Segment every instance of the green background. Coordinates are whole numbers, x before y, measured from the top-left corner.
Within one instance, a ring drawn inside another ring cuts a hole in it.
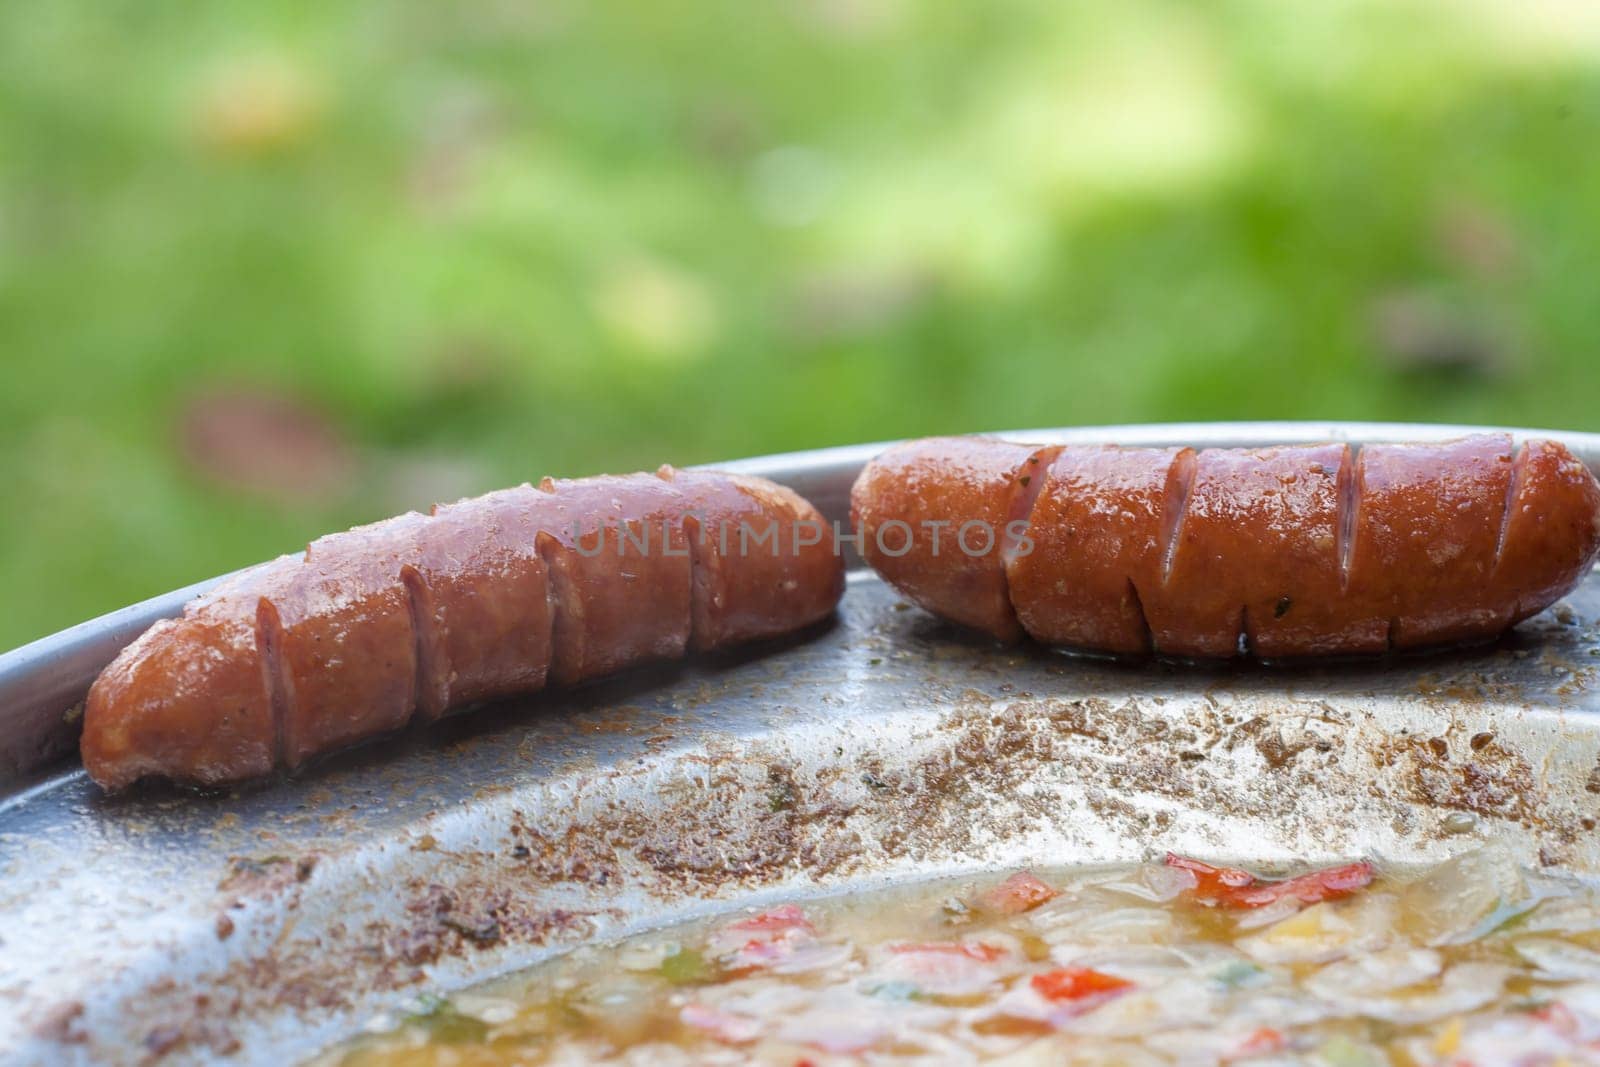
[[[326,530],[549,473],[579,475],[925,433],[1124,421],[1262,418],[1413,419],[1596,428],[1600,381],[1600,6],[1581,2],[1135,2],[842,0],[412,3],[63,0],[0,7],[0,649],[143,597],[285,551]]]

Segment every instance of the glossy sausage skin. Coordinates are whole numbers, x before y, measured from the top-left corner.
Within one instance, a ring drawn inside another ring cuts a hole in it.
[[[1507,434],[1485,434],[1440,443],[1349,446],[1333,444],[1254,449],[1121,448],[1113,446],[1032,447],[982,438],[936,438],[899,445],[868,463],[852,491],[852,512],[863,555],[886,580],[933,613],[1010,641],[1025,633],[1043,643],[1109,653],[1214,658],[1250,655],[1268,659],[1375,653],[1489,639],[1548,606],[1578,585],[1600,555],[1600,483],[1564,446],[1544,439],[1516,445]],[[1001,518],[1025,527],[987,552],[968,551],[945,540],[936,553],[928,524],[992,523]],[[901,525],[914,531],[909,549],[902,550]]]
[[[892,450],[868,464],[852,487],[852,523],[862,538],[861,550],[865,558],[884,578],[918,604],[939,615],[1010,641],[1022,637],[1001,561],[1005,528],[1040,483],[1052,449],[1040,449],[983,438],[948,437],[928,439]]]
[[[286,556],[236,575],[187,607],[181,618],[159,622],[121,653],[93,684],[86,704],[81,752],[90,776],[114,790],[148,775],[197,784],[229,783],[299,766],[316,755],[473,703],[591,679],[638,664],[785,634],[830,615],[843,592],[843,565],[832,535],[809,502],[761,478],[663,468],[654,474],[543,481],[319,538],[302,555]]]

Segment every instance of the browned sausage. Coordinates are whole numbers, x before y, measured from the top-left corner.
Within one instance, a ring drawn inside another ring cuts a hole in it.
[[[780,635],[792,629],[787,618],[817,619],[829,614],[843,593],[843,566],[833,549],[832,530],[810,504],[791,490],[761,478],[680,470],[663,467],[661,473],[686,500],[685,527],[689,535],[694,588],[690,640],[693,650],[706,651]],[[773,611],[773,604],[786,604],[785,612]]]
[[[1014,513],[1020,517],[1041,485],[1052,449],[1039,449],[982,438],[948,437],[928,439],[894,449],[868,464],[852,487],[852,523],[864,535],[863,556],[881,575],[913,601],[939,615],[1010,641],[1021,637],[1022,631],[1008,593],[1003,559],[1007,527]]]
[[[450,708],[543,688],[549,675],[555,614],[547,566],[537,549],[538,523],[536,490],[524,486],[434,508],[430,522],[419,524],[416,556],[400,570],[411,599],[419,656],[418,716],[430,722]]]
[[[1534,439],[1517,448],[1507,434],[1487,434],[1436,444],[1370,445],[1357,451],[1337,444],[1256,449],[1036,448],[981,438],[935,438],[897,446],[868,464],[853,489],[852,512],[865,558],[892,584],[930,611],[1008,641],[1024,633],[1044,643],[1112,653],[1209,658],[1246,654],[1270,659],[1336,654],[1365,654],[1487,639],[1545,608],[1578,584],[1600,554],[1600,482],[1559,443]],[[1026,522],[990,552],[972,552],[945,539],[936,552],[930,523],[949,530],[970,522],[990,524]]]
[[[606,476],[511,489],[323,537],[305,550],[241,573],[189,605],[180,618],[158,623],[122,652],[94,683],[86,704],[81,753],[93,780],[114,789],[150,775],[203,784],[236,781],[299,765],[317,755],[473,702],[594,678],[644,661],[681,657],[687,648],[710,650],[797,630],[830,614],[843,592],[843,563],[816,510],[795,494],[762,479],[664,468],[655,475]]]
[[[691,563],[683,521],[684,501],[667,480],[644,473],[622,477],[605,476],[569,481],[545,480],[541,485],[539,551],[550,569],[551,593],[556,605],[552,675],[557,684],[571,684],[612,673],[629,664],[682,657],[688,642],[691,619]]]

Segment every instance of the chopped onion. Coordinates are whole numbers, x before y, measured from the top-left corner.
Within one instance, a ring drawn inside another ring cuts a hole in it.
[[[1162,903],[1174,900],[1185,891],[1193,888],[1196,883],[1195,876],[1187,870],[1162,864],[1144,864],[1116,879],[1099,883],[1096,888],[1110,892],[1133,897],[1154,903]]]
[[[636,972],[650,972],[659,970],[663,961],[668,957],[676,954],[681,950],[681,946],[677,941],[648,939],[637,941],[625,941],[617,947],[617,961],[623,969]]]
[[[1030,914],[1035,919],[1031,924],[1045,942],[1052,945],[1074,943],[1097,945],[1116,944],[1158,944],[1172,941],[1177,919],[1170,909],[1147,907],[1107,907],[1108,896],[1100,898],[1081,898],[1070,906],[1058,908],[1050,903]]]
[[[1317,1048],[1313,1055],[1313,1062],[1326,1067],[1386,1067],[1391,1062],[1388,1056],[1365,1042],[1358,1042],[1342,1034],[1329,1039]]]
[[[1235,923],[1236,929],[1248,930],[1270,925],[1298,913],[1304,905],[1295,897],[1286,897],[1268,905],[1242,912]]]
[[[1314,904],[1254,935],[1238,940],[1238,947],[1258,961],[1272,963],[1317,963],[1336,959],[1352,951],[1377,949],[1393,940],[1398,910],[1398,902],[1388,894],[1370,893],[1345,901]]]
[[[1565,942],[1549,938],[1531,938],[1517,941],[1513,947],[1517,954],[1535,966],[1537,977],[1553,981],[1572,981],[1577,980],[1600,981],[1600,953]]]
[[[1494,844],[1461,855],[1435,868],[1409,887],[1407,895],[1409,926],[1418,932],[1419,940],[1428,945],[1454,944],[1474,940],[1535,903],[1515,858],[1502,846]]]
[[[1065,1027],[1075,1033],[1117,1037],[1139,1036],[1173,1028],[1205,1026],[1214,1023],[1219,1013],[1219,994],[1201,975],[1166,982],[1154,987],[1139,987],[1065,1023]]]
[[[930,996],[955,997],[973,996],[994,989],[1002,978],[1018,972],[1023,961],[1014,944],[1000,937],[979,941],[945,942],[922,944],[890,944],[874,952],[868,974],[872,982],[903,982]]]
[[[1178,949],[1156,945],[1131,945],[1127,946],[1069,948],[1064,951],[1053,947],[1050,958],[1053,962],[1062,966],[1075,966],[1111,973],[1147,984],[1194,972],[1197,968],[1194,960]]]
[[[1170,1061],[1165,1057],[1128,1042],[1111,1042],[1089,1045],[1075,1038],[1045,1037],[1034,1041],[1012,1053],[989,1060],[994,1067],[1059,1067],[1069,1064],[1073,1067],[1167,1067]]]
[[[521,1005],[514,999],[473,992],[466,992],[452,996],[452,1004],[459,1013],[479,1019],[491,1025],[499,1025],[510,1021],[518,1015]]]
[[[1303,986],[1314,995],[1333,1000],[1364,997],[1376,992],[1384,992],[1418,984],[1438,976],[1444,967],[1442,956],[1436,950],[1404,947],[1393,947],[1386,949],[1352,956],[1325,966],[1304,981]]]
[[[1491,1003],[1499,997],[1512,968],[1494,963],[1463,963],[1447,969],[1435,987],[1418,992],[1371,996],[1349,995],[1329,1002],[1340,1014],[1364,1016],[1397,1024],[1415,1024],[1436,1021],[1477,1009]]]
[[[1588,933],[1600,930],[1600,902],[1593,893],[1586,892],[1581,895],[1558,897],[1543,900],[1536,906],[1507,925],[1514,928],[1516,933],[1547,933],[1567,935]]]

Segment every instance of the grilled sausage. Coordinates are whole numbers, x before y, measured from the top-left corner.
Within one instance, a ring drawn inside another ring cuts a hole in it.
[[[80,752],[93,780],[114,790],[148,775],[201,784],[232,782],[298,766],[319,754],[476,702],[592,679],[637,664],[784,634],[828,616],[843,593],[843,564],[814,507],[788,490],[759,478],[663,468],[654,475],[605,476],[514,488],[320,538],[304,551],[239,573],[129,645],[93,684],[86,705]]]
[[[913,600],[937,614],[1008,641],[1020,638],[1023,633],[1009,597],[1002,558],[1006,546],[1001,543],[1012,515],[1023,517],[1042,480],[1051,451],[982,438],[943,436],[894,449],[868,464],[852,487],[852,523],[863,537],[862,554],[881,576]]]
[[[1487,434],[1436,444],[1369,445],[1357,451],[1335,444],[1255,449],[1032,447],[982,438],[937,438],[900,445],[870,462],[853,487],[852,512],[864,557],[885,579],[927,610],[1010,642],[1024,633],[1043,643],[1109,653],[1214,658],[1244,654],[1269,659],[1382,652],[1488,639],[1546,607],[1579,584],[1600,553],[1600,482],[1559,443],[1534,439],[1517,448],[1507,434]],[[1012,528],[988,543],[976,533],[963,545],[931,535],[970,524],[992,527],[1001,520]]]

